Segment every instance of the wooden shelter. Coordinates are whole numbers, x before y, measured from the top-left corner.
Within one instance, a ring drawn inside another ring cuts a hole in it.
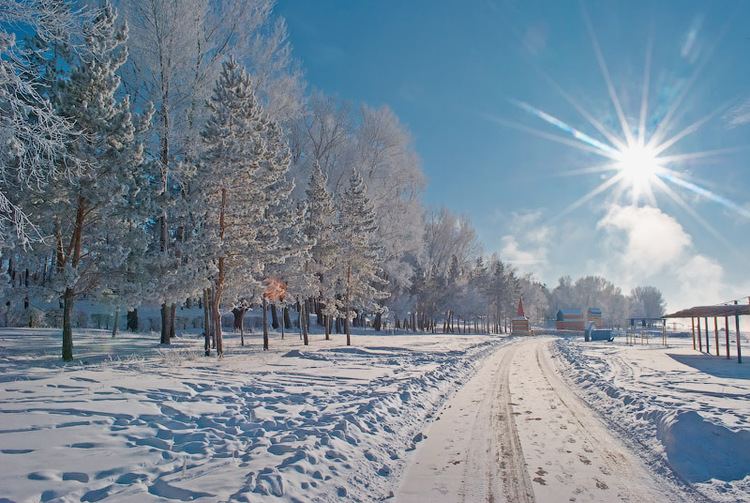
[[[532,331],[531,331],[529,319],[525,315],[523,306],[522,302],[522,298],[519,298],[519,302],[516,315],[511,321],[511,335],[525,335],[523,336],[533,335]]]
[[[710,354],[711,339],[710,334],[709,319],[713,318],[714,345],[716,356],[720,356],[719,320],[723,319],[725,342],[726,358],[731,359],[730,346],[731,318],[734,318],[734,326],[737,356],[738,363],[742,362],[740,327],[740,316],[750,315],[750,305],[746,304],[739,305],[735,300],[735,304],[708,306],[698,306],[665,315],[665,319],[675,318],[684,319],[690,318],[692,327],[693,348],[703,352],[705,343],[705,353]]]
[[[556,328],[559,330],[569,330],[584,331],[585,327],[585,320],[581,309],[561,309],[557,312],[556,321]]]

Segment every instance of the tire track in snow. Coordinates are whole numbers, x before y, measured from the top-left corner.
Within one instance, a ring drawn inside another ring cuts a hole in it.
[[[498,392],[494,401],[498,410],[492,414],[493,429],[497,438],[495,444],[499,449],[499,455],[497,459],[505,500],[510,502],[531,503],[535,501],[532,483],[529,476],[514,415],[510,386],[510,372],[511,364],[518,349],[517,345],[513,345],[505,353],[499,364],[500,375],[496,382],[498,386]]]
[[[513,413],[509,383],[509,370],[521,341],[515,340],[498,348],[484,363],[475,376],[458,391],[440,412],[437,419],[427,431],[427,438],[410,461],[396,498],[397,502],[466,503],[534,502],[534,496]]]

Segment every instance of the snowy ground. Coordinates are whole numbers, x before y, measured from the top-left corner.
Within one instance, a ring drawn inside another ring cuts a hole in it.
[[[627,346],[621,343],[584,343],[579,340],[560,340],[555,342],[554,353],[558,355],[567,379],[585,400],[604,417],[608,425],[630,444],[648,464],[652,471],[677,479],[696,493],[694,497],[718,501],[750,501],[750,360],[738,366],[736,359],[704,355],[693,350],[691,339],[670,339],[667,349],[653,341],[648,345]]]
[[[672,340],[668,349],[657,344],[629,346],[619,343],[584,343],[581,339],[548,337],[518,338],[478,336],[355,336],[353,347],[345,347],[342,335],[329,342],[314,334],[311,346],[303,347],[296,334],[273,335],[270,352],[262,352],[258,335],[243,349],[231,334],[225,359],[201,357],[202,339],[181,336],[169,349],[159,349],[156,334],[110,337],[107,332],[93,330],[76,334],[77,363],[60,364],[58,330],[0,328],[0,501],[277,501],[377,501],[386,499],[400,502],[559,501],[750,501],[750,366],[694,352],[688,340]]]
[[[329,342],[314,334],[311,346],[304,347],[294,333],[282,340],[275,334],[269,353],[260,351],[260,338],[251,336],[249,346],[240,349],[238,339],[229,336],[224,360],[200,356],[201,339],[184,337],[167,350],[158,349],[155,335],[122,334],[113,340],[106,331],[86,331],[75,335],[77,362],[63,366],[59,361],[59,331],[42,329],[2,329],[0,341],[0,501],[131,501],[204,499],[208,501],[305,501],[376,500],[388,497],[397,487],[407,454],[421,439],[425,424],[457,387],[469,379],[480,362],[508,339],[483,336],[355,336],[353,347],[345,348],[342,335]]]

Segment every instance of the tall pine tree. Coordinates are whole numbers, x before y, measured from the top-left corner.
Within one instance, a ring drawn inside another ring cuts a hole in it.
[[[125,279],[118,273],[128,269],[127,262],[134,257],[130,246],[146,240],[143,221],[138,217],[141,205],[138,199],[142,177],[143,148],[136,138],[138,131],[131,114],[129,98],[117,98],[120,82],[117,71],[126,60],[127,27],[117,24],[117,12],[107,3],[97,11],[92,21],[84,27],[85,49],[68,80],[61,83],[57,95],[60,114],[74,121],[83,133],[69,145],[69,155],[80,160],[79,168],[69,176],[58,177],[52,184],[51,192],[55,194],[46,211],[54,238],[58,283],[63,303],[63,360],[73,360],[72,318],[75,300],[83,294],[97,295],[115,288],[113,282]]]
[[[330,324],[327,320],[331,313],[336,313],[336,278],[334,273],[337,256],[337,242],[334,236],[336,221],[336,209],[333,198],[327,188],[328,180],[317,161],[313,169],[306,192],[306,198],[309,216],[305,230],[306,236],[315,242],[311,250],[311,267],[316,279],[317,287],[314,297],[318,307],[317,313],[320,318],[324,318],[326,340],[330,339]]]
[[[374,209],[367,195],[367,188],[362,178],[357,171],[353,170],[348,186],[340,198],[338,217],[338,234],[339,240],[337,264],[339,290],[343,303],[345,330],[347,338],[347,345],[351,345],[351,321],[355,315],[354,308],[363,311],[380,309],[376,301],[387,297],[389,295],[384,291],[387,284],[382,278],[381,256],[377,240],[378,228]]]
[[[214,273],[212,277],[213,299],[211,307],[218,355],[223,355],[223,342],[221,328],[221,303],[263,290],[263,281],[270,267],[285,260],[286,252],[279,242],[279,234],[285,224],[284,213],[293,185],[285,179],[290,163],[290,154],[280,127],[264,111],[256,98],[251,77],[235,60],[225,62],[208,105],[210,114],[202,133],[204,148],[199,176],[200,183],[206,195],[207,214],[204,239],[213,244],[213,257]]]

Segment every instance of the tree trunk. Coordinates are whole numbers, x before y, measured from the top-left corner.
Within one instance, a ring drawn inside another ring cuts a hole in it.
[[[314,304],[315,311],[317,319],[317,322],[319,326],[323,324],[327,322],[323,321],[324,316],[322,314],[322,303],[319,301],[315,301]]]
[[[176,333],[175,334],[176,326],[176,304],[172,302],[170,309],[170,314],[169,335],[170,339],[175,337]]]
[[[310,319],[309,300],[305,300],[305,306],[303,310],[304,311],[303,320],[309,332],[310,323]],[[318,318],[316,323],[320,324],[320,318]]]
[[[219,358],[223,357],[223,338],[221,321],[220,302],[220,296],[215,294],[213,301],[212,310],[212,314],[214,331],[215,347]]]
[[[290,329],[292,328],[292,324],[290,316],[289,307],[288,305],[283,307],[283,322],[286,329]]]
[[[351,345],[350,318],[350,299],[351,277],[351,265],[349,265],[347,269],[347,283],[345,299],[345,306],[344,327],[346,335],[347,347]]]
[[[168,306],[166,303],[162,303],[161,308],[161,331],[160,344],[170,344],[169,329],[170,324],[169,320],[170,316],[170,311]]]
[[[215,322],[213,314],[213,304],[214,292],[213,288],[208,288],[208,301],[207,308],[209,311],[209,333],[211,341],[211,348],[216,350],[216,343]]]
[[[222,297],[226,271],[225,270],[225,256],[220,256],[217,261],[217,272],[213,292],[214,296],[213,301],[214,327],[217,354],[220,358],[223,357],[223,338],[221,322],[220,307]],[[225,221],[225,216],[227,200],[227,188],[221,188],[221,199],[219,217],[219,240],[223,242],[226,228]]]
[[[267,311],[267,299],[265,295],[263,295],[262,300],[262,307],[263,313],[262,311],[263,333],[263,349],[268,351],[269,347],[268,322]]]
[[[128,311],[126,319],[127,319],[127,323],[126,327],[129,332],[138,332],[138,312],[137,308]]]
[[[279,327],[279,320],[277,311],[275,303],[271,303],[270,308],[271,308],[272,326],[276,331]]]
[[[330,331],[331,333],[330,326],[330,320],[328,315],[325,315],[321,318],[323,319],[325,334],[325,340],[330,340]]]
[[[241,338],[241,346],[244,346],[244,320],[246,309],[242,308],[235,307],[232,311],[234,318],[234,323],[233,325],[235,330],[239,330]]]
[[[305,346],[309,345],[309,339],[308,328],[306,324],[302,322],[303,318],[304,318],[301,313],[300,318],[300,320],[302,328],[301,327],[303,338],[303,343]],[[301,311],[306,311],[304,302],[302,302],[301,304],[300,302],[300,307]]]
[[[63,324],[62,357],[64,361],[73,361],[73,348],[72,325],[72,315],[74,304],[74,291],[70,288],[66,288],[63,297]]]
[[[114,319],[112,333],[112,335],[113,339],[117,335],[119,327],[119,315],[120,307],[116,306],[114,314]]]
[[[209,312],[209,289],[203,289],[203,298],[202,303],[204,314],[204,346],[205,356],[210,356],[211,343],[210,342],[211,338],[210,335],[211,327]]]
[[[71,361],[73,356],[72,317],[75,298],[75,291],[70,287],[66,287],[63,296],[63,331],[62,356],[64,361]],[[83,229],[86,211],[86,202],[84,198],[79,195],[73,233],[70,244],[70,264],[74,270],[77,270],[81,257]],[[59,266],[61,271],[64,270],[65,264],[63,263]]]
[[[373,327],[376,332],[379,332],[382,328],[382,314],[383,313],[380,312],[376,313],[375,319],[373,323]]]

